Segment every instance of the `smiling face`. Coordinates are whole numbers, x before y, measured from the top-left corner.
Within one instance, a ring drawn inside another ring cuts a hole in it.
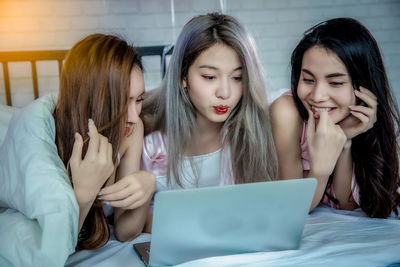
[[[303,56],[300,78],[297,89],[297,93],[305,108],[312,111],[318,118],[318,112],[322,110],[327,110],[331,120],[336,124],[351,114],[348,106],[355,105],[355,97],[351,79],[345,66],[335,53],[330,50],[323,47],[315,46],[306,51]]]
[[[134,67],[131,73],[130,80],[130,89],[128,107],[127,115],[126,128],[124,135],[130,135],[132,132],[133,125],[138,122],[142,107],[143,98],[144,90],[144,80],[142,70],[138,67]]]
[[[183,86],[187,88],[189,97],[196,110],[196,119],[198,126],[210,123],[222,124],[228,117],[240,100],[242,96],[242,67],[241,62],[236,52],[230,47],[226,45],[217,43],[204,51],[198,56],[189,68],[187,77],[183,82]]]

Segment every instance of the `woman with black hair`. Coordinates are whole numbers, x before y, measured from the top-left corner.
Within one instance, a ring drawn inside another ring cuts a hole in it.
[[[274,138],[277,150],[281,177],[287,179],[302,177],[315,177],[319,181],[310,210],[314,209],[321,201],[335,208],[352,209],[360,207],[369,217],[386,218],[394,211],[397,215],[400,201],[399,192],[399,161],[398,156],[399,110],[391,92],[380,52],[376,41],[369,31],[356,20],[349,18],[336,18],[321,23],[309,29],[292,53],[291,90],[280,97],[271,105],[271,112]]]

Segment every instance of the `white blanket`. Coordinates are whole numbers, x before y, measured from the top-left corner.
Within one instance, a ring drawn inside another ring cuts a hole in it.
[[[360,211],[346,211],[334,210],[321,204],[308,216],[299,249],[282,251],[251,253],[201,259],[177,265],[181,267],[217,267],[246,266],[250,267],[279,266],[322,266],[327,267],[332,266],[400,266],[400,220],[395,218],[385,219],[374,219],[365,217]],[[70,256],[66,266],[93,266],[102,267],[110,266],[129,267],[144,266],[132,247],[134,243],[150,240],[150,235],[143,234],[134,240],[126,243],[120,243],[114,239],[110,240],[104,248],[96,251],[80,251]]]
[[[9,125],[8,131],[0,151],[0,266],[63,266],[68,256],[73,253],[77,241],[78,215],[79,209],[70,183],[63,164],[58,155],[55,143],[55,130],[52,112],[54,105],[54,100],[52,96],[45,96],[35,101],[28,106],[14,113]]]
[[[0,105],[0,147],[6,135],[7,130],[11,117],[14,112],[18,110],[18,108],[4,105]]]

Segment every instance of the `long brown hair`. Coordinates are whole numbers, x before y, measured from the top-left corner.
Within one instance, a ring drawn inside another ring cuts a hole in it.
[[[74,132],[80,133],[84,140],[88,140],[88,119],[92,118],[102,135],[106,136],[113,147],[113,159],[116,160],[125,127],[125,122],[128,105],[131,72],[134,67],[143,68],[135,48],[127,44],[127,42],[115,36],[100,34],[94,34],[86,37],[74,45],[67,55],[60,77],[60,85],[58,99],[53,115],[55,120],[56,136],[56,143],[59,155],[66,167],[71,156],[74,142]],[[110,233],[108,224],[100,200],[95,200],[84,222],[78,241],[77,249],[96,249],[104,245],[109,239]],[[83,148],[83,157],[87,150],[87,142]]]

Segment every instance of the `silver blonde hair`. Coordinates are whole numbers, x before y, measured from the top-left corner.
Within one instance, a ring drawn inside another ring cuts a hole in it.
[[[160,131],[166,134],[168,155],[168,182],[172,174],[177,184],[181,186],[182,162],[185,153],[188,149],[192,134],[196,131],[195,110],[186,91],[181,82],[187,77],[190,66],[201,53],[215,44],[222,43],[234,49],[242,63],[242,73],[243,95],[240,101],[225,122],[221,131],[221,140],[224,145],[229,145],[231,153],[232,167],[235,183],[244,183],[278,179],[278,166],[275,148],[271,131],[266,92],[262,70],[254,40],[245,28],[234,18],[228,15],[215,13],[194,17],[185,25],[176,42],[165,77],[159,89],[148,98],[143,110],[144,114],[148,113],[151,119],[147,131]],[[149,122],[145,118],[145,123]]]

